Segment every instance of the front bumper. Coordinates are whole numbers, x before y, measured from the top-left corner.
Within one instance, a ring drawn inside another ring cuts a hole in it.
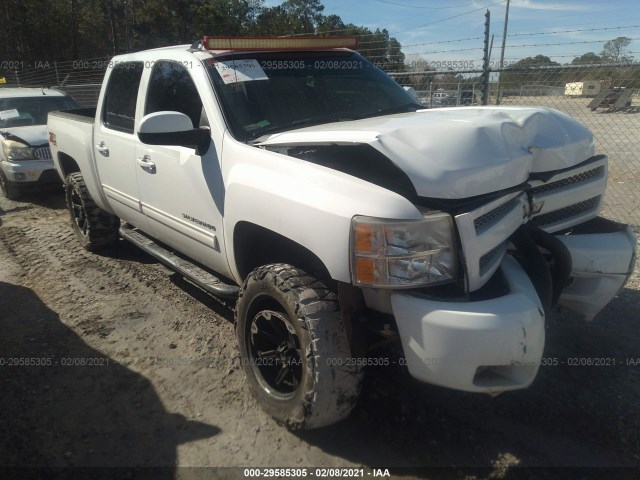
[[[505,296],[477,302],[440,302],[402,293],[392,293],[391,302],[410,374],[420,380],[445,387],[472,392],[497,393],[529,386],[535,378],[541,360],[544,347],[544,312],[535,289],[525,272],[513,258],[506,256],[500,266],[510,292]]]
[[[545,324],[544,311],[535,288],[525,271],[510,255],[505,255],[499,267],[507,285],[508,293],[499,297],[481,301],[460,302],[440,301],[422,297],[414,293],[395,292],[390,294],[391,309],[397,324],[410,374],[418,379],[429,383],[460,390],[493,394],[527,387],[533,382],[542,358],[545,338]],[[556,236],[567,248],[571,256],[572,268],[569,285],[563,290],[558,303],[579,313],[590,320],[617,294],[634,270],[637,252],[637,240],[628,226],[598,218],[575,228],[571,234]]]
[[[46,184],[61,183],[55,171],[54,165],[52,160],[25,160],[27,161],[15,162],[4,161],[0,162],[0,167],[9,181],[20,184]]]

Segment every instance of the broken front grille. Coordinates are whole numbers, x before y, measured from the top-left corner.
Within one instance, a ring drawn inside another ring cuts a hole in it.
[[[573,168],[551,175],[546,182],[539,180],[531,180],[529,190],[505,195],[471,211],[456,215],[455,219],[464,253],[464,260],[468,290],[474,291],[482,287],[499,267],[506,252],[508,239],[523,223],[528,223],[551,233],[571,227],[595,217],[598,213],[603,198],[607,177],[607,158],[599,155]]]
[[[519,202],[518,198],[516,197],[479,217],[474,220],[474,226],[477,234],[481,234],[481,233],[502,220]]]
[[[597,196],[587,200],[547,213],[532,218],[529,223],[537,227],[543,228],[546,226],[562,222],[581,216],[597,209],[600,202],[601,196]]]
[[[604,172],[604,166],[600,166],[567,178],[557,181],[549,183],[536,187],[531,190],[531,193],[535,195],[546,193],[566,187],[576,187],[581,183],[589,181],[591,179],[601,176]]]

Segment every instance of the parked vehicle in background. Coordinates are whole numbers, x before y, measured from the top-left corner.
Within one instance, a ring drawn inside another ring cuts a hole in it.
[[[476,93],[472,90],[462,90],[459,95],[460,97],[460,105],[472,105],[476,103],[475,94]]]
[[[448,93],[441,91],[437,91],[433,94],[432,101],[432,106],[450,106],[455,105],[455,98],[452,98]]]
[[[22,191],[61,183],[55,171],[48,142],[47,117],[50,112],[78,108],[78,103],[71,97],[60,91],[47,88],[0,88],[0,140],[1,144],[0,159],[0,187],[4,196],[10,199],[17,199]]]
[[[399,360],[416,379],[449,388],[492,395],[530,386],[543,359],[546,320],[551,309],[559,304],[591,319],[618,293],[634,269],[636,241],[630,227],[598,217],[607,181],[608,157],[595,154],[592,132],[570,117],[551,109],[523,107],[474,107],[427,109],[385,73],[333,37],[257,39],[207,37],[200,43],[117,56],[107,70],[97,109],[51,113],[47,127],[56,168],[64,181],[72,228],[82,245],[90,251],[113,244],[121,236],[157,258],[200,287],[216,295],[236,298],[235,321],[241,360],[251,390],[265,411],[292,429],[320,427],[345,418],[356,403],[364,367],[384,367],[390,361],[373,353],[375,346],[397,339],[405,355]]]
[[[594,97],[598,95],[602,89],[603,81],[595,80],[588,80],[590,81],[574,82],[566,83],[565,88],[565,95],[571,97]]]

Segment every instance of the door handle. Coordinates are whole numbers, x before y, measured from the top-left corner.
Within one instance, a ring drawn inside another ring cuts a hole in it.
[[[96,148],[100,154],[101,153],[104,156],[108,156],[109,154],[109,149],[104,141],[101,141],[100,143],[96,145]]]
[[[145,156],[138,157],[136,161],[137,161],[137,163],[143,170],[148,171],[152,173],[155,172],[156,167],[155,163],[151,161],[151,157],[148,155],[143,155]]]

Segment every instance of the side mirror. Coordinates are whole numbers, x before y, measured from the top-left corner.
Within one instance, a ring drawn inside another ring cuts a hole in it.
[[[152,145],[163,145],[182,146],[191,148],[195,148],[197,155],[204,155],[210,146],[211,140],[211,134],[209,129],[204,127],[194,129],[191,119],[186,115],[182,113],[173,111],[160,111],[144,116],[141,121],[138,131],[138,137],[142,143]]]

